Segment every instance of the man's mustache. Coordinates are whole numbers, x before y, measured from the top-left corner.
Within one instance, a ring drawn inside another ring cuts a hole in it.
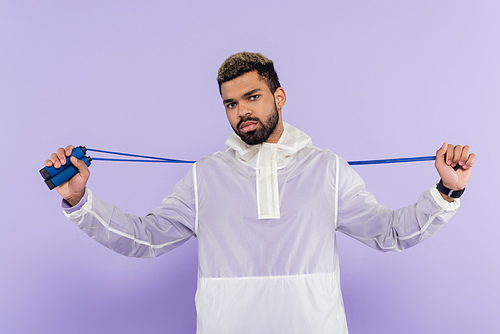
[[[238,122],[237,127],[237,129],[240,129],[241,124],[248,121],[252,121],[257,122],[261,124],[262,124],[261,120],[259,118],[255,117],[247,116],[248,117],[244,117]]]

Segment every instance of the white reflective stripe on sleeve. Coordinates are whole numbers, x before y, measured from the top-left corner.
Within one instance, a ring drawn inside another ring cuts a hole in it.
[[[120,231],[116,229],[110,227],[109,224],[93,211],[88,212],[96,217],[103,226],[109,231],[116,234],[129,239],[136,243],[148,246],[149,247],[156,249],[165,247],[183,240],[187,239],[191,237],[191,235],[183,236],[185,237],[161,244],[152,244],[151,242],[138,239],[133,236]]]
[[[87,213],[90,214],[96,218],[102,226],[104,226],[106,230],[131,240],[136,243],[144,245],[156,249],[162,248],[178,242],[189,238],[191,235],[183,236],[185,237],[176,240],[160,244],[152,244],[151,242],[138,239],[133,236],[126,233],[110,227],[108,223],[94,211],[92,210],[93,196],[93,192],[89,189],[88,193],[88,197],[87,201],[80,210],[74,212],[69,214],[63,211],[65,216],[70,220],[74,220],[78,218],[82,218],[79,222],[75,222],[78,226],[83,219],[83,215]]]
[[[431,224],[435,218],[437,216],[442,214],[445,210],[443,207],[438,213],[431,215],[426,223],[419,231],[417,231],[410,235],[402,237],[398,237],[399,240],[407,240],[412,238],[416,236],[421,234],[427,230],[427,229]]]
[[[359,240],[372,240],[376,242],[380,249],[388,250],[395,249],[400,252],[402,250],[396,249],[398,245],[397,240],[408,240],[423,234],[432,224],[435,218],[441,215],[448,210],[442,206],[439,211],[429,216],[429,217],[425,224],[417,231],[409,235],[405,236],[398,236],[395,242],[392,246],[385,246],[381,245],[379,241],[376,237],[370,238],[366,238],[358,236],[351,236]],[[451,203],[444,201],[449,204],[448,208],[451,209],[447,211],[454,211],[458,209],[459,203],[455,203],[453,202]],[[348,232],[344,234],[350,235]],[[432,194],[432,188],[431,191]]]

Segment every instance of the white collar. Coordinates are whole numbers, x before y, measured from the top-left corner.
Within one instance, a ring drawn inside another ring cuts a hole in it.
[[[278,168],[283,168],[293,155],[300,150],[306,147],[313,147],[311,138],[300,130],[285,122],[283,122],[284,130],[277,144],[265,143],[254,145],[247,145],[234,131],[225,142],[226,148],[235,150],[237,159],[241,162],[255,168],[257,165],[257,158],[258,154],[262,149],[269,148],[273,148],[277,149],[276,154]]]

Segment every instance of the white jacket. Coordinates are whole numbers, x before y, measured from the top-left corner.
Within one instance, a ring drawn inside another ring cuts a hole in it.
[[[116,207],[100,200],[88,189],[85,204],[77,211],[65,213],[80,229],[102,244],[121,254],[138,257],[151,257],[160,255],[180,245],[192,236],[197,237],[199,258],[198,288],[196,293],[197,333],[209,334],[276,333],[322,333],[339,334],[348,333],[339,282],[339,266],[335,235],[337,229],[378,250],[402,250],[423,241],[449,220],[459,206],[459,201],[448,203],[442,199],[435,187],[423,193],[417,203],[395,211],[383,208],[365,188],[364,183],[355,171],[343,160],[329,151],[313,147],[310,138],[298,129],[285,123],[285,130],[278,144],[264,144],[249,146],[233,133],[226,142],[228,149],[203,158],[194,164],[190,171],[175,187],[173,194],[164,199],[161,206],[142,218],[126,214]]]

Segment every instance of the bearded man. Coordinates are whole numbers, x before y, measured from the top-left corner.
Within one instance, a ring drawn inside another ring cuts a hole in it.
[[[90,173],[84,162],[72,157],[71,162],[80,170],[77,175],[57,188],[63,199],[62,204],[66,217],[95,240],[118,253],[129,256],[142,257],[159,256],[182,244],[192,236],[197,237],[199,260],[198,286],[196,295],[197,333],[338,333],[348,333],[339,281],[339,263],[334,232],[340,231],[380,251],[400,251],[427,239],[449,220],[459,207],[459,197],[468,182],[475,158],[469,147],[444,144],[437,152],[435,166],[441,178],[440,183],[423,192],[416,203],[394,211],[381,206],[366,189],[362,179],[343,159],[331,152],[314,147],[309,136],[282,120],[282,109],[286,101],[286,94],[280,84],[272,61],[257,53],[242,52],[231,56],[220,67],[217,80],[227,117],[234,131],[226,141],[227,150],[203,158],[196,162],[161,205],[143,217],[125,214],[118,208],[99,199],[86,185]],[[69,145],[54,152],[44,165],[60,167],[75,147]]]

